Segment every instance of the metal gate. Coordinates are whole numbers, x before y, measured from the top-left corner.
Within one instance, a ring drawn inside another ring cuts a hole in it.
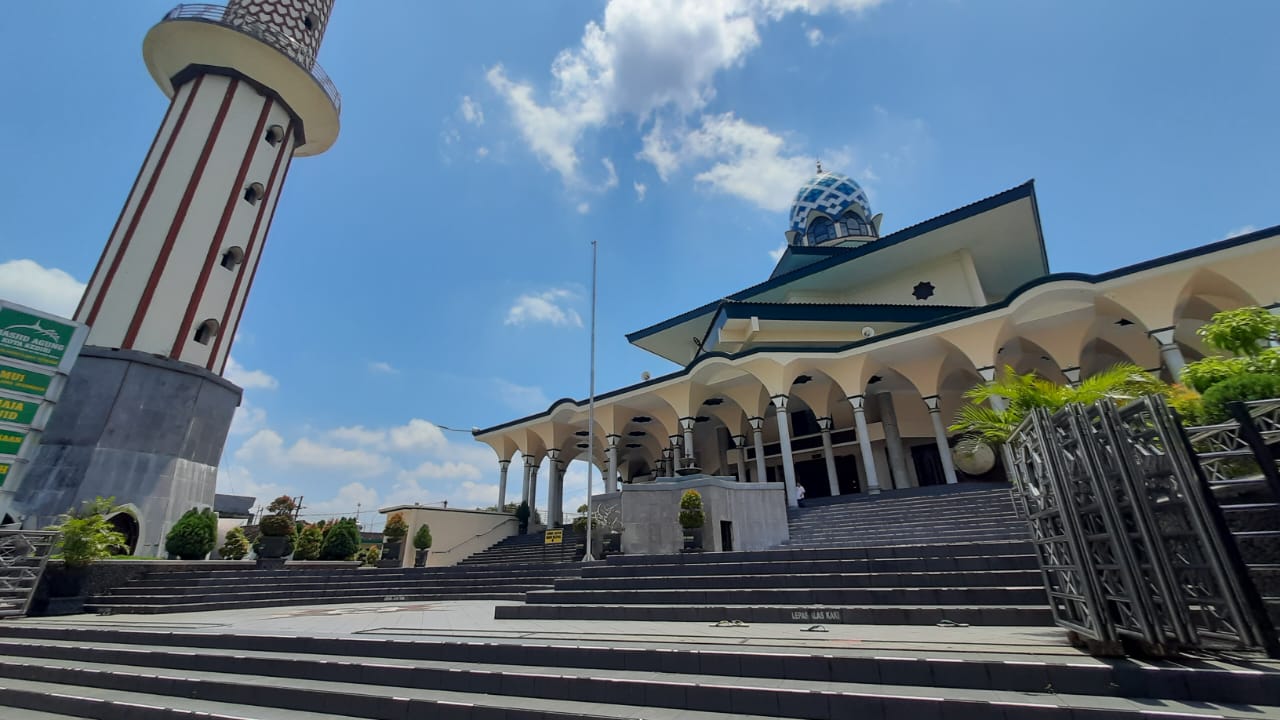
[[[1070,406],[1052,415],[1043,410],[1034,410],[1010,440],[1010,454],[1056,623],[1111,652],[1122,641],[1138,642],[1146,651],[1166,652],[1217,645],[1270,648],[1266,618],[1258,618],[1256,595],[1179,424],[1161,396],[1150,396],[1120,408],[1107,399],[1090,406]]]
[[[52,531],[0,530],[0,617],[24,615],[27,611],[59,533]]]

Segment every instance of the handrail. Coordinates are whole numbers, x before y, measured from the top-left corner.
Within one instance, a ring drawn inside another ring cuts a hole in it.
[[[311,76],[326,93],[337,112],[341,113],[341,96],[333,82],[317,62],[311,49],[274,27],[245,18],[227,18],[225,6],[206,3],[178,4],[163,17],[162,22],[176,20],[195,20],[220,25],[254,38],[280,51]]]
[[[500,523],[481,533],[476,534],[457,543],[451,547],[445,550],[432,550],[433,553],[440,554],[445,554],[450,553],[465,544],[489,534],[502,527],[508,523],[515,520],[514,516],[503,519]]]

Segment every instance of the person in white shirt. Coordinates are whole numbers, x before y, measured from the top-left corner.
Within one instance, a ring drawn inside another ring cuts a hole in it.
[[[803,507],[806,495],[805,487],[801,484],[797,483],[796,487],[797,499],[797,505]]]

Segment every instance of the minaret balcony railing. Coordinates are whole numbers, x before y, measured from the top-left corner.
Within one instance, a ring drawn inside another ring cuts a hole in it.
[[[163,21],[188,20],[217,24],[254,38],[281,52],[310,74],[327,95],[337,111],[341,112],[341,96],[333,82],[315,60],[311,50],[278,28],[244,16],[228,17],[226,6],[206,3],[179,4],[164,16]]]

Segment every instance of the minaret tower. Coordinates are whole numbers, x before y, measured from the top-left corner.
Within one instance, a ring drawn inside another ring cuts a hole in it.
[[[119,524],[137,537],[136,553],[158,554],[168,528],[187,508],[212,505],[218,465],[241,390],[221,377],[265,244],[266,239],[293,157],[319,154],[331,146],[339,133],[340,94],[316,62],[334,0],[229,0],[228,5],[180,4],[147,33],[143,43],[144,63],[171,102],[74,316],[91,330],[34,458],[15,491],[14,506],[28,526],[39,526],[82,500],[111,495],[130,512]]]
[[[315,60],[332,8],[332,0],[231,0],[227,6],[181,4],[147,34],[143,47],[146,65],[157,83],[172,101],[80,303],[74,319],[91,326],[88,345],[145,351],[222,373],[292,158],[321,153],[336,140],[340,97]]]

